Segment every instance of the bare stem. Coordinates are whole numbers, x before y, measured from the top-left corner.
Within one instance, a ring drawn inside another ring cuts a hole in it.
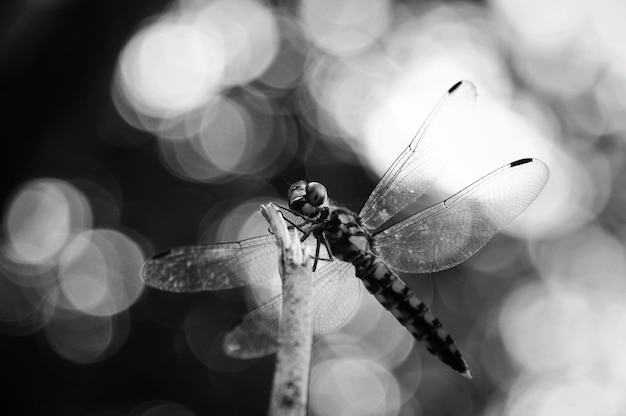
[[[259,209],[270,225],[282,251],[279,266],[282,282],[282,291],[283,303],[279,337],[280,348],[278,352],[269,413],[273,416],[306,416],[312,339],[312,316],[310,302],[312,287],[312,273],[310,265],[310,256],[306,247],[302,246],[296,232],[290,234],[282,216],[273,204],[267,204]]]

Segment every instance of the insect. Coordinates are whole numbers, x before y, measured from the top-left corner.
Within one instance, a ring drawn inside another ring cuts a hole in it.
[[[451,87],[435,107],[411,142],[386,172],[358,214],[331,201],[325,186],[316,182],[299,181],[290,186],[288,194],[289,208],[281,208],[281,213],[291,225],[301,231],[303,241],[315,248],[314,274],[312,299],[314,336],[321,336],[338,328],[355,309],[363,286],[433,355],[464,376],[471,377],[471,373],[456,344],[433,313],[398,276],[397,272],[428,273],[447,269],[461,263],[482,247],[499,231],[529,206],[543,189],[549,175],[547,166],[540,160],[531,158],[521,159],[501,167],[441,202],[423,210],[414,207],[414,203],[436,180],[445,166],[449,143],[449,126],[456,122],[456,113],[473,104],[476,96],[475,86],[467,81],[461,81]],[[274,236],[270,234],[237,242],[180,247],[157,254],[145,262],[141,276],[149,286],[173,292],[188,292],[228,289],[266,281],[278,275],[277,257],[278,251]],[[275,352],[282,301],[280,295],[250,312],[224,338],[226,354],[239,358],[255,358]]]

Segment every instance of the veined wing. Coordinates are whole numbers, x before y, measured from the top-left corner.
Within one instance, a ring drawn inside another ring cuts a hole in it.
[[[312,226],[312,222],[307,218],[300,214],[290,209],[277,204],[271,204],[278,209],[282,216],[285,222],[288,227],[296,227],[300,231],[306,232]]]
[[[175,292],[191,292],[228,289],[265,281],[278,276],[278,249],[275,236],[271,235],[266,235],[237,242],[189,246],[172,249],[155,255],[146,261],[142,270],[142,277],[145,283],[155,288]]]
[[[387,171],[379,182],[361,210],[359,216],[366,227],[371,230],[375,230],[394,215],[421,196],[434,182],[440,175],[448,160],[453,136],[459,134],[462,130],[460,125],[464,117],[474,105],[477,93],[474,85],[468,81],[461,81],[450,88],[446,94],[440,100],[425,121],[409,145],[399,156]]]
[[[355,309],[360,298],[361,282],[355,276],[355,270],[352,264],[336,260],[332,262],[323,262],[314,275],[312,299],[311,305],[313,316],[313,336],[319,336],[329,333],[345,322]],[[245,315],[242,321],[227,334],[224,340],[224,350],[230,357],[245,359],[261,357],[276,352],[278,348],[278,338],[279,324],[282,308],[282,296],[279,295]]]
[[[374,249],[396,270],[417,273],[427,273],[446,269],[461,263],[482,247],[500,230],[527,208],[542,190],[549,176],[548,167],[539,159],[522,159],[501,167],[442,202],[415,214],[381,231],[374,236]]]
[[[142,270],[142,278],[147,285],[158,289],[176,292],[193,292],[229,289],[262,282],[278,277],[278,258],[279,250],[276,244],[276,237],[272,235],[266,235],[231,243],[222,243],[179,247],[156,254],[146,261]],[[314,253],[316,245],[316,240],[310,237],[303,243],[310,246]],[[326,249],[322,246],[321,250],[322,258],[329,258]]]

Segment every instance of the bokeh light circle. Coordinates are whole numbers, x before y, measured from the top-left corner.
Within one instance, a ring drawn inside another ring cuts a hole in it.
[[[88,203],[82,193],[69,183],[53,179],[37,179],[23,185],[14,195],[8,205],[4,220],[4,226],[9,243],[4,247],[4,255],[13,261],[31,265],[42,265],[49,264],[62,249],[73,233],[79,232],[91,226],[92,214]]]
[[[331,0],[318,1],[314,0],[305,0],[300,3],[300,17],[313,41],[328,53],[339,55],[351,55],[357,53],[370,46],[381,36],[385,33],[390,22],[391,14],[391,3],[386,0],[381,1],[375,0],[362,1],[356,0],[344,1],[339,8],[336,3]]]
[[[144,287],[143,283],[140,278],[140,271],[145,258],[140,246],[125,235],[116,230],[97,229],[79,235],[66,247],[60,259],[59,276],[61,281],[60,286],[71,307],[89,314],[104,316],[116,314],[130,307],[138,298]]]
[[[310,396],[310,405],[318,415],[363,415],[396,414],[400,406],[400,394],[399,387],[395,378],[386,368],[372,361],[363,359],[336,359],[319,362],[311,369]]]
[[[220,88],[225,65],[224,46],[218,31],[211,36],[186,22],[169,19],[164,19],[155,22],[141,30],[127,45],[120,58],[119,67],[119,85],[125,97],[134,107],[144,115],[162,117],[169,117],[192,109],[203,103]]]

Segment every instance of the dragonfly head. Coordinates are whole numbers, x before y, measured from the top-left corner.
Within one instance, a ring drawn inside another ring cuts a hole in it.
[[[315,182],[307,182],[303,180],[300,180],[290,186],[288,195],[289,203],[289,208],[303,215],[310,217],[315,217],[324,208],[328,207],[329,201],[327,190],[321,183]]]

